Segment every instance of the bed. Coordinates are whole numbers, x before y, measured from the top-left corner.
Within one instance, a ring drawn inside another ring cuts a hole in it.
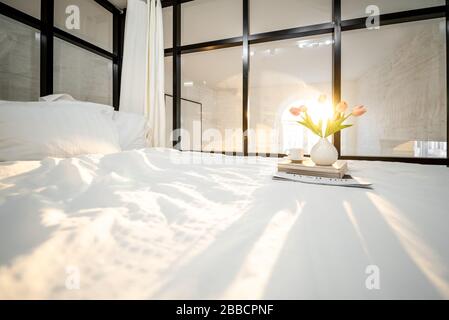
[[[350,162],[351,173],[373,182],[374,190],[332,187],[271,180],[278,159],[254,157],[237,157],[151,148],[101,155],[85,155],[63,159],[50,157],[39,161],[11,161],[0,163],[0,298],[7,299],[348,299],[449,299],[449,171],[446,167],[384,162]]]

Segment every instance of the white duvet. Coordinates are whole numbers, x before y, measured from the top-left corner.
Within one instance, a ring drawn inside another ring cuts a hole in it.
[[[350,162],[351,173],[374,183],[374,190],[353,189],[273,181],[276,159],[230,157],[156,149],[146,149],[102,156],[96,155],[65,159],[46,159],[40,162],[0,163],[0,298],[13,299],[129,298],[144,299],[292,299],[303,298],[308,299],[449,298],[449,168],[398,163]]]

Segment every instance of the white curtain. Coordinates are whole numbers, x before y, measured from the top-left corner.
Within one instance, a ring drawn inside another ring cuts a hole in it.
[[[121,86],[120,111],[131,112],[144,115],[148,120],[150,131],[149,143],[152,147],[165,147],[165,125],[166,121],[164,97],[164,55],[162,9],[160,0],[128,0],[125,34],[124,53]]]

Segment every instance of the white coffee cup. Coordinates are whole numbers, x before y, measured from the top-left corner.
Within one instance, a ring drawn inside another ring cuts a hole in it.
[[[292,160],[303,160],[304,156],[304,149],[300,148],[291,148],[289,151],[289,159]]]

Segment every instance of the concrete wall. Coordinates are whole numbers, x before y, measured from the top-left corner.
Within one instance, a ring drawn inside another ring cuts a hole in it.
[[[40,35],[38,31],[9,19],[0,15],[0,100],[36,101],[39,97],[40,85],[40,65]]]
[[[415,156],[414,141],[446,141],[446,97],[445,48],[444,35],[439,24],[434,22],[416,25],[413,33],[404,33],[405,41],[395,49],[393,54],[386,57],[365,71],[357,80],[343,82],[343,97],[353,104],[364,104],[369,108],[369,112],[363,117],[358,119],[355,127],[347,131],[343,137],[343,152],[347,154],[368,155],[376,155]]]
[[[37,101],[40,93],[40,35],[38,31],[20,23],[0,15],[0,99],[7,100]],[[54,67],[54,87],[55,93],[68,93],[80,100],[108,104],[112,104],[112,63],[108,60],[55,38]],[[105,49],[112,51],[112,14],[93,1],[89,0],[56,0],[55,5],[55,23],[57,27],[72,33]],[[80,9],[81,26],[80,30],[65,30],[66,13],[64,8],[73,4],[78,5]],[[39,1],[23,0],[1,0],[5,3],[39,18],[40,8]]]

